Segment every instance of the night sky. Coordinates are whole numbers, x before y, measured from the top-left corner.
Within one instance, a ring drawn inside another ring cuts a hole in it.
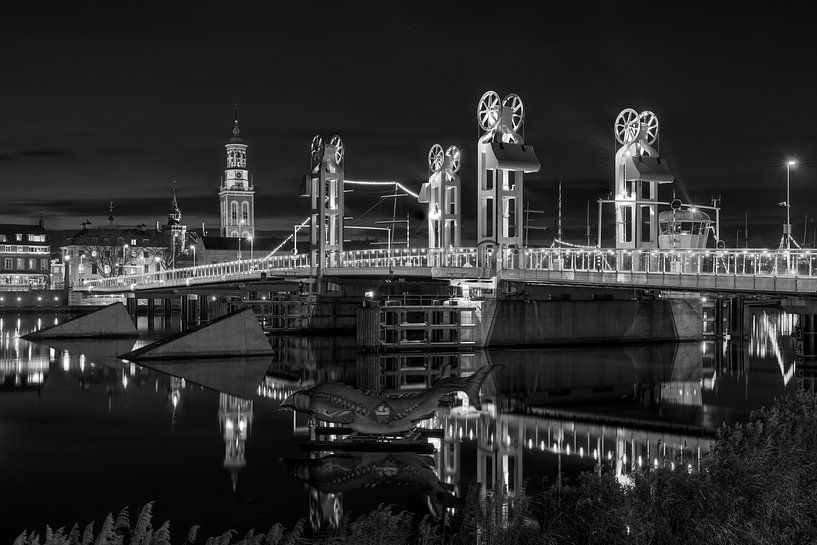
[[[675,193],[686,201],[710,204],[711,195],[721,195],[723,237],[731,247],[748,211],[752,245],[777,245],[785,215],[786,159],[800,161],[791,178],[792,221],[796,240],[803,239],[804,215],[817,215],[817,78],[816,9],[773,5],[763,10],[690,6],[674,10],[651,4],[609,4],[601,10],[574,2],[554,9],[545,3],[340,2],[134,3],[127,12],[124,3],[27,3],[4,7],[0,47],[2,122],[0,126],[0,222],[32,223],[42,213],[49,229],[78,228],[85,217],[102,224],[112,200],[117,223],[166,222],[172,181],[176,180],[183,221],[190,227],[218,228],[218,188],[236,102],[256,189],[256,217],[259,230],[286,231],[308,215],[308,201],[297,196],[301,177],[307,172],[309,144],[314,133],[340,134],[346,143],[346,178],[399,180],[416,191],[427,174],[427,152],[434,142],[462,148],[466,227],[463,243],[473,242],[475,227],[476,103],[485,90],[520,94],[526,106],[525,140],[535,148],[543,169],[526,178],[526,195],[540,225],[552,225],[556,212],[556,182],[563,181],[565,239],[583,244],[587,201],[595,223],[595,200],[613,190],[614,118],[623,107],[655,111],[661,122],[660,148],[676,175]],[[379,191],[357,192],[348,199],[353,217],[377,202]],[[411,212],[418,237],[424,232],[420,206],[403,201],[401,213]],[[671,189],[662,188],[661,200],[671,200]]]

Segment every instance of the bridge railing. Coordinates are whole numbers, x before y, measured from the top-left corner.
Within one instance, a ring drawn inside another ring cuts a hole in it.
[[[421,267],[454,267],[459,268],[480,266],[477,248],[461,248],[438,249],[412,248],[351,250],[340,253],[339,266],[353,268],[364,267],[368,268]]]
[[[606,273],[638,273],[757,276],[777,277],[782,276],[817,276],[817,250],[763,250],[759,249],[733,250],[601,250],[566,248],[526,249],[521,259],[520,268],[531,270],[576,271]]]
[[[115,288],[151,285],[159,287],[164,286],[175,286],[187,284],[195,280],[205,280],[232,279],[239,278],[243,275],[251,277],[262,272],[302,269],[309,268],[309,255],[303,255],[295,256],[287,255],[260,258],[204,265],[131,275],[126,275],[82,281],[81,286],[92,288]]]
[[[716,250],[712,249],[692,250],[621,250],[566,248],[552,248],[504,249],[496,259],[490,253],[484,256],[474,247],[461,247],[444,249],[406,248],[354,250],[342,252],[328,257],[326,266],[354,269],[361,268],[459,268],[482,267],[529,270],[623,274],[698,275],[768,277],[777,278],[817,277],[817,250],[770,250],[754,249]],[[136,286],[175,286],[208,281],[231,280],[254,277],[263,272],[275,274],[284,271],[310,271],[313,267],[310,254],[286,255],[273,256],[139,274],[83,281],[82,286],[89,288],[132,288]]]

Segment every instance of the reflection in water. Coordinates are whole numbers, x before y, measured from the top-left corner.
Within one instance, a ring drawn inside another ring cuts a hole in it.
[[[424,390],[399,394],[382,394],[371,392],[363,392],[343,383],[325,383],[318,386],[297,392],[286,399],[281,406],[310,414],[326,422],[349,425],[353,431],[361,433],[389,435],[410,430],[420,420],[429,418],[437,408],[443,396],[462,391],[468,396],[475,407],[480,408],[479,391],[483,381],[493,368],[486,366],[467,378],[447,377],[431,387]]]
[[[219,399],[219,408],[218,415],[225,445],[224,466],[230,474],[234,493],[236,491],[238,476],[238,472],[246,466],[245,451],[247,440],[250,434],[253,420],[253,401],[226,394],[220,392]]]
[[[715,431],[724,420],[740,418],[784,391],[796,372],[790,336],[796,317],[764,308],[753,313],[751,333],[747,340],[614,347],[495,350],[466,353],[418,353],[358,354],[351,339],[273,337],[274,358],[157,362],[150,369],[115,358],[135,347],[132,340],[26,342],[17,337],[38,326],[7,315],[0,319],[0,391],[35,389],[50,394],[37,412],[54,411],[55,419],[36,423],[47,433],[60,428],[59,410],[85,404],[111,422],[130,423],[132,434],[147,434],[149,425],[157,430],[145,444],[161,453],[178,452],[206,481],[211,462],[227,497],[212,498],[224,511],[224,527],[236,526],[227,518],[234,501],[250,490],[266,495],[267,516],[271,505],[297,520],[307,506],[315,529],[335,526],[346,508],[367,509],[354,503],[372,500],[360,487],[377,484],[376,495],[383,503],[427,501],[432,513],[444,513],[472,480],[486,487],[504,487],[512,494],[595,469],[612,472],[624,483],[634,471],[658,465],[694,471],[713,442]],[[68,486],[81,486],[116,449],[101,432],[87,445],[73,438],[72,431],[54,437],[66,437],[65,452],[79,451],[84,465],[65,477]],[[309,411],[284,419],[253,416],[275,414],[281,405]],[[25,493],[30,481],[16,487],[3,485],[10,497]],[[5,408],[33,396],[0,396]],[[143,497],[167,502],[146,482]],[[138,418],[153,407],[158,408],[158,418]],[[299,458],[283,445],[287,440],[304,454]],[[190,426],[203,421],[201,436],[192,434]],[[7,510],[31,508],[24,503],[0,506]],[[212,456],[212,448],[223,442],[223,455]],[[7,422],[9,412],[0,412],[0,427]],[[225,485],[224,469],[231,475],[232,487]],[[183,480],[173,480],[170,487],[185,488]],[[296,477],[280,480],[288,468]],[[246,451],[259,455],[247,464]],[[286,454],[288,466],[274,461]],[[0,481],[8,470],[0,466]]]
[[[761,358],[774,357],[780,370],[784,385],[788,385],[796,371],[796,367],[793,356],[786,360],[781,347],[781,336],[790,337],[797,319],[796,315],[770,311],[764,309],[752,316],[752,332],[749,342],[749,354]]]

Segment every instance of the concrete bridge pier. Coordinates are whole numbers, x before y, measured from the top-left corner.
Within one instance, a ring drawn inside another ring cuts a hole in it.
[[[126,309],[128,314],[131,318],[135,324],[137,323],[138,300],[135,293],[126,293]]]
[[[200,298],[198,294],[191,294],[182,295],[182,318],[184,323],[189,324],[200,324]]]

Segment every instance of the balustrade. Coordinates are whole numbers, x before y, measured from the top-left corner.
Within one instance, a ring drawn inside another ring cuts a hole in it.
[[[407,248],[354,250],[338,253],[330,262],[340,268],[361,269],[497,267],[501,269],[574,273],[613,273],[620,284],[627,275],[659,275],[663,278],[675,276],[679,278],[721,276],[786,279],[811,278],[817,276],[817,250],[658,250],[632,250],[553,248],[503,249],[496,260],[489,258],[484,262],[476,248],[462,248],[443,249]],[[133,288],[137,286],[172,286],[230,279],[251,278],[262,273],[278,274],[289,271],[309,274],[311,270],[310,254],[273,256],[139,274],[84,281],[82,285],[88,288]],[[595,276],[598,282],[607,281]]]

